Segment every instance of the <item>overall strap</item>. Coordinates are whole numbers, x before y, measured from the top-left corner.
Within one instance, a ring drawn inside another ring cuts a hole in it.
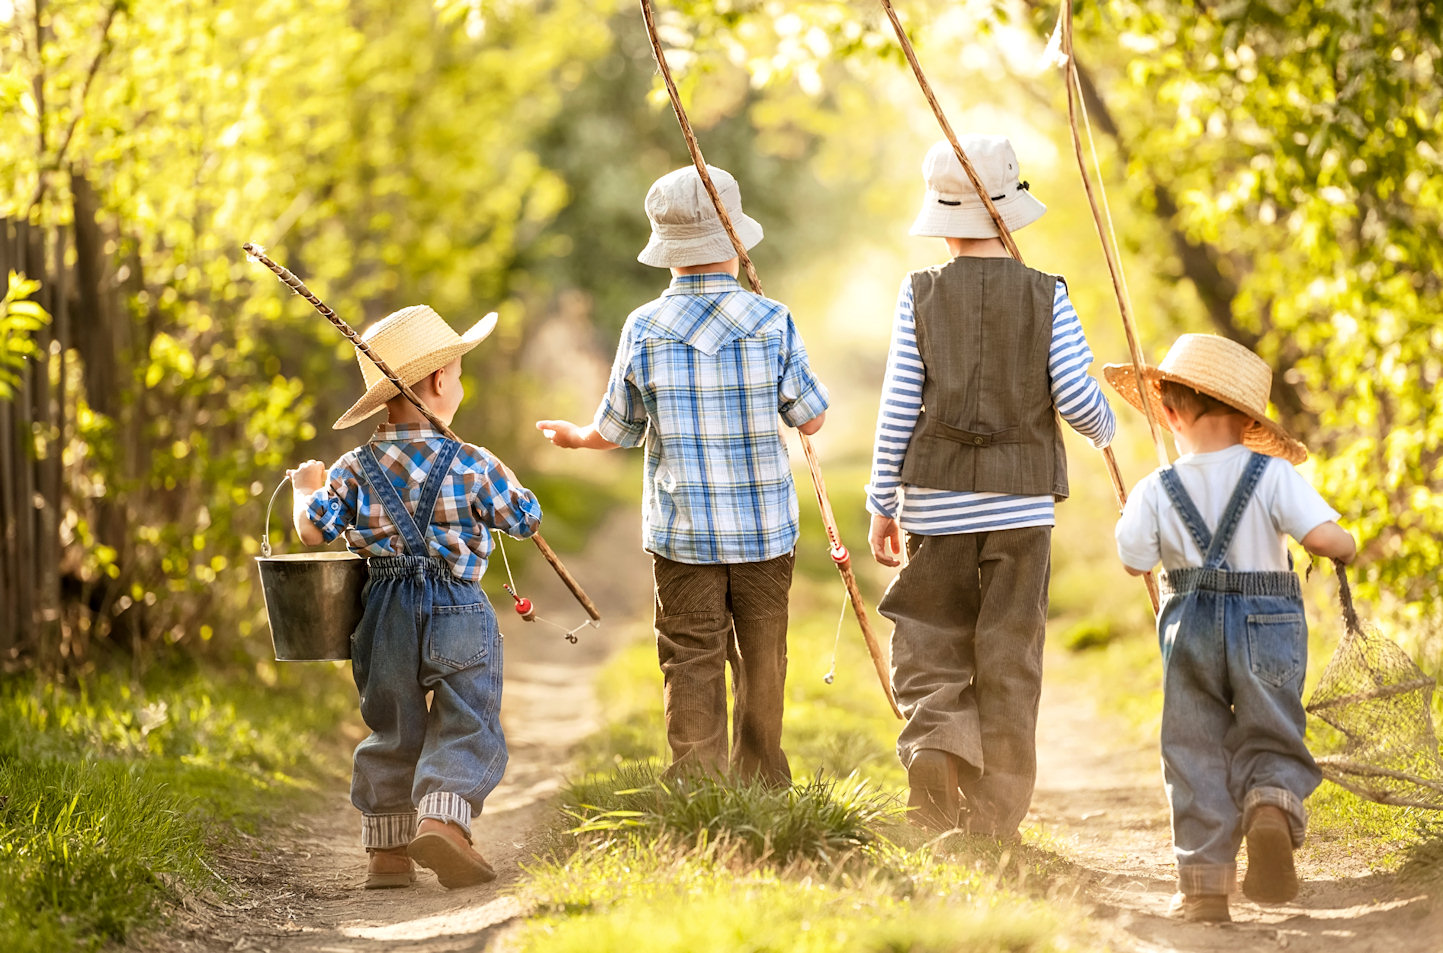
[[[1253,452],[1228,502],[1212,540],[1212,546],[1206,553],[1205,568],[1221,568],[1224,564],[1224,558],[1241,518],[1270,459],[1267,455]]]
[[[379,454],[373,444],[369,444],[357,455],[362,467],[362,472],[402,537],[408,555],[423,557],[430,554],[421,527],[429,525],[432,511],[442,483],[459,448],[459,443],[446,440],[433,463],[422,490],[415,518],[406,508],[404,503],[381,466]],[[418,517],[424,517],[424,522],[419,522]]]
[[[1159,469],[1159,478],[1166,493],[1193,539],[1202,553],[1208,553],[1212,542],[1212,535],[1206,526],[1206,522],[1183,486],[1173,467],[1169,466]]]
[[[431,523],[435,505],[444,484],[449,475],[453,462],[458,454],[461,446],[459,442],[445,439],[433,460],[416,507],[415,520],[420,527],[428,527]]]

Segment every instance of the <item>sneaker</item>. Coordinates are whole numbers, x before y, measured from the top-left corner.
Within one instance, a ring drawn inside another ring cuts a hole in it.
[[[1260,903],[1283,903],[1295,898],[1300,890],[1294,862],[1291,829],[1287,815],[1278,806],[1264,805],[1256,809],[1245,834],[1249,865],[1241,888],[1248,898]]]
[[[367,849],[368,859],[367,878],[363,885],[365,889],[382,889],[408,887],[416,880],[413,863],[408,855],[406,846],[383,849]]]
[[[1177,892],[1173,897],[1169,907],[1168,916],[1178,918],[1190,922],[1231,922],[1227,896],[1223,894],[1198,894],[1188,895]]]
[[[957,828],[961,809],[961,794],[959,788],[959,759],[951,753],[937,749],[921,749],[915,753],[908,768],[909,795],[908,799],[909,817],[914,823],[937,832],[949,831]]]
[[[448,888],[456,888],[478,885],[495,879],[496,873],[489,863],[474,849],[466,835],[458,825],[431,818],[421,820],[416,836],[405,850],[416,863],[435,872],[442,885]]]

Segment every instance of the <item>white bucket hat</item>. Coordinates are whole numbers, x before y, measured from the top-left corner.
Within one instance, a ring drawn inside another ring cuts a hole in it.
[[[925,156],[922,169],[926,192],[921,208],[909,234],[928,237],[979,238],[997,237],[999,232],[987,209],[961,164],[950,142],[942,140],[933,145]],[[1031,195],[1028,183],[1019,181],[1018,160],[1007,137],[975,134],[961,137],[958,141],[969,162],[977,173],[1009,231],[1021,228],[1037,220],[1046,210],[1046,206]]]
[[[476,346],[494,330],[499,316],[494,311],[486,315],[462,335],[458,335],[435,310],[425,305],[415,305],[397,311],[366,329],[361,338],[408,388]],[[363,396],[333,424],[333,429],[345,429],[372,415],[401,392],[358,347],[356,356],[361,369],[366,390]]]
[[[1309,456],[1306,446],[1269,417],[1266,409],[1271,388],[1272,370],[1264,360],[1246,347],[1227,338],[1209,334],[1184,334],[1179,337],[1158,366],[1144,365],[1142,369],[1146,389],[1139,387],[1135,368],[1131,363],[1105,365],[1103,369],[1106,380],[1135,408],[1142,410],[1143,393],[1147,395],[1155,419],[1162,421],[1161,381],[1170,380],[1217,399],[1252,419],[1242,436],[1243,445],[1260,453],[1283,458],[1294,464],[1302,463]]]
[[[695,167],[688,166],[670,172],[654,182],[645,199],[645,211],[652,228],[651,239],[638,256],[638,262],[657,267],[680,267],[726,261],[738,256]],[[761,225],[742,212],[739,186],[732,174],[709,164],[707,170],[743,246],[749,250],[762,240],[763,233]]]

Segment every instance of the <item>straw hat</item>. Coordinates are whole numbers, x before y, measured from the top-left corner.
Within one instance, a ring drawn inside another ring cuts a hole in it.
[[[367,329],[360,337],[408,388],[475,347],[493,331],[499,318],[496,312],[489,313],[462,335],[458,335],[435,310],[425,305],[415,305],[394,312]],[[361,369],[366,390],[363,396],[334,423],[333,429],[344,429],[369,417],[401,392],[358,347],[356,356]]]
[[[999,232],[980,196],[962,166],[950,142],[942,140],[933,145],[924,158],[923,173],[926,191],[920,211],[909,234],[928,237],[979,238],[997,237]],[[1031,195],[1029,183],[1019,181],[1018,161],[1010,141],[1003,136],[974,134],[960,137],[958,142],[1010,232],[1040,219],[1047,207]]]
[[[1224,337],[1208,334],[1184,334],[1178,338],[1158,366],[1144,365],[1142,372],[1148,383],[1147,392],[1156,419],[1162,421],[1161,380],[1172,380],[1218,399],[1254,420],[1243,434],[1242,443],[1250,449],[1299,464],[1309,455],[1306,446],[1268,417],[1266,409],[1271,386],[1272,371],[1263,359],[1244,346]],[[1107,380],[1133,407],[1143,410],[1134,365],[1129,364],[1106,364],[1103,369]]]
[[[638,262],[657,267],[681,267],[727,261],[738,255],[694,165],[674,170],[655,181],[648,191],[644,205],[652,230],[649,242],[638,256]],[[707,164],[707,170],[739,239],[748,251],[762,240],[762,225],[742,212],[739,184],[731,173]]]

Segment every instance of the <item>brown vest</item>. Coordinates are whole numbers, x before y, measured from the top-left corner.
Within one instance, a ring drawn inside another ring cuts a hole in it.
[[[1057,277],[1031,269],[1010,258],[961,258],[911,275],[917,342],[924,366],[923,408],[904,458],[901,480],[906,484],[936,489],[1066,497],[1069,493],[1061,428],[1051,394],[1048,364]]]

